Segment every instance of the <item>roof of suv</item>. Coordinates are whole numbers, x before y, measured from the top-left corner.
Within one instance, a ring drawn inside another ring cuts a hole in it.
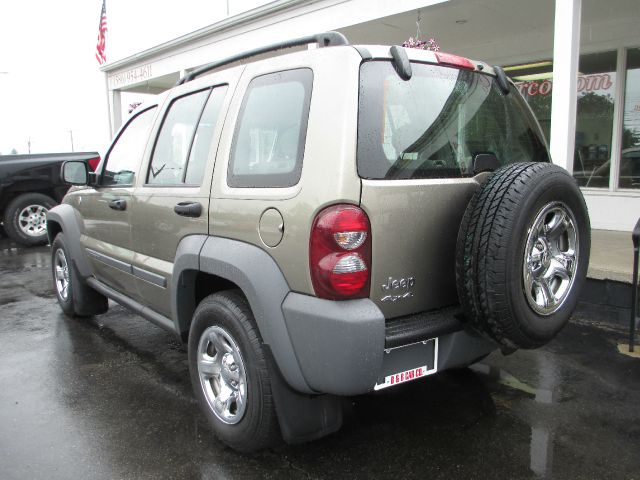
[[[251,63],[258,57],[265,54],[281,52],[292,48],[315,44],[320,48],[331,47],[350,47],[356,49],[364,60],[379,59],[393,59],[398,60],[397,55],[393,50],[397,49],[403,51],[402,56],[410,60],[464,68],[474,67],[472,69],[492,74],[496,74],[493,68],[484,63],[467,59],[453,54],[442,52],[435,52],[413,48],[393,47],[377,45],[350,45],[345,36],[338,32],[326,32],[285,41],[246,51],[224,58],[215,61],[197,68],[187,74],[178,81],[176,85],[181,85],[192,81],[198,77],[230,65]]]

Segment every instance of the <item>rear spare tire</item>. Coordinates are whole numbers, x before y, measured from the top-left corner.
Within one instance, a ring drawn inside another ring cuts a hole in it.
[[[535,348],[546,344],[564,327],[577,303],[580,290],[586,277],[590,247],[590,224],[584,199],[575,181],[566,170],[549,163],[515,163],[497,170],[475,193],[466,210],[459,233],[456,251],[456,275],[458,294],[466,316],[471,324],[494,340],[508,348]]]

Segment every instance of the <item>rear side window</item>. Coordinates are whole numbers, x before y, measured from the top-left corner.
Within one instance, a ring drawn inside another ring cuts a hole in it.
[[[357,162],[359,175],[364,178],[383,179],[455,178],[473,175],[473,161],[477,154],[493,154],[501,165],[515,162],[538,161],[549,161],[547,149],[538,125],[523,100],[514,87],[508,95],[503,95],[492,76],[471,71],[426,64],[412,64],[414,76],[408,81],[401,80],[389,62],[369,62],[362,65],[360,83]]]
[[[129,186],[135,182],[135,176],[140,166],[149,135],[156,108],[152,107],[139,113],[133,117],[121,132],[107,155],[105,166],[102,173],[101,180],[101,186]]]
[[[300,178],[305,143],[313,76],[311,69],[297,69],[259,76],[252,80],[244,97],[234,137],[227,178],[228,185],[234,187],[288,187],[297,184]]]
[[[226,86],[200,91],[174,99],[166,114],[159,132],[153,152],[147,179],[147,185],[163,185],[200,184],[214,132],[215,126],[226,91]]]

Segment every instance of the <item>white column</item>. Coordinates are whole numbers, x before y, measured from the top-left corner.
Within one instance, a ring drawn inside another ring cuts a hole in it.
[[[573,165],[575,138],[577,95],[577,84],[580,36],[581,14],[581,0],[555,0],[555,7],[554,46],[553,63],[553,90],[551,120],[550,149],[553,162],[572,173]]]
[[[113,130],[113,137],[117,133],[120,128],[122,124],[122,113],[121,94],[120,90],[112,90],[111,93],[111,110]]]
[[[108,76],[106,72],[104,74],[105,89],[106,109],[108,124],[108,139],[110,143],[114,136],[114,132],[111,111],[111,96],[109,91]]]

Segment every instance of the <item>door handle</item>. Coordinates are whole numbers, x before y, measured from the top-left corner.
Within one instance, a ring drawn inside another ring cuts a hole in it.
[[[201,216],[202,210],[202,205],[198,202],[181,202],[174,206],[174,212],[179,215],[187,217],[192,217],[196,218]]]
[[[126,210],[126,206],[127,206],[126,200],[121,199],[117,199],[109,202],[108,206],[112,209],[122,211]]]

